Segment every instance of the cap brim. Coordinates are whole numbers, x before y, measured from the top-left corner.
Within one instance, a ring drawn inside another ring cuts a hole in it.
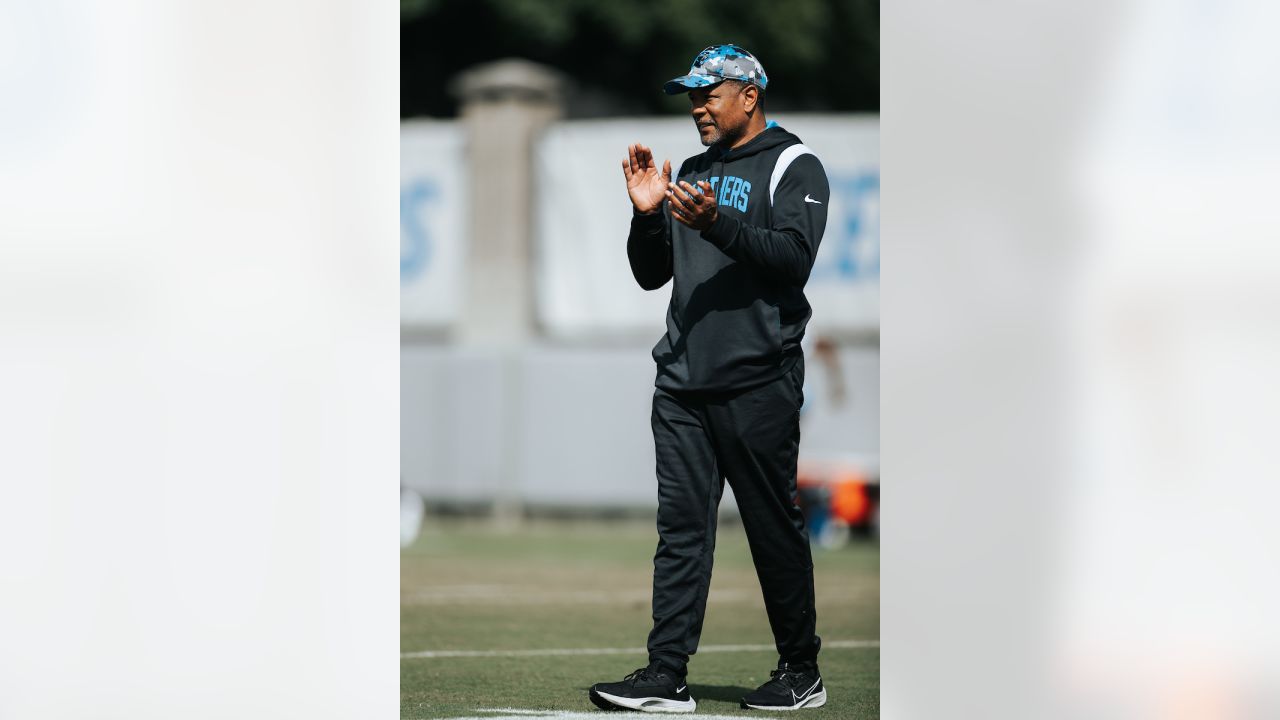
[[[688,92],[692,89],[711,86],[723,82],[724,78],[708,75],[685,75],[671,80],[664,84],[664,92],[669,95],[674,95]]]

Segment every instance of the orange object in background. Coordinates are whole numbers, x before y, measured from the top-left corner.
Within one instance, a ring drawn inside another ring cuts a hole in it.
[[[830,508],[832,516],[839,518],[851,526],[858,526],[868,521],[871,508],[871,504],[866,493],[866,484],[857,475],[843,475],[834,479],[830,484],[831,491]]]

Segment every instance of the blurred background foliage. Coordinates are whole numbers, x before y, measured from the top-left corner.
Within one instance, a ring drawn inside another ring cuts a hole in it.
[[[759,56],[769,75],[768,109],[778,110],[879,112],[879,0],[473,0],[401,0],[401,117],[449,117],[457,114],[457,99],[449,92],[450,82],[461,70],[496,58],[521,57],[553,67],[569,78],[568,112],[571,117],[660,114],[687,111],[686,98],[665,96],[660,89],[664,81],[685,73],[696,52],[711,44],[736,42]]]

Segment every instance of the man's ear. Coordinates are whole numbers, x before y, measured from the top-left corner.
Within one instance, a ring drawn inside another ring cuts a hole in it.
[[[743,107],[745,112],[751,113],[758,108],[759,90],[757,86],[753,84],[746,84],[741,93],[743,96]]]

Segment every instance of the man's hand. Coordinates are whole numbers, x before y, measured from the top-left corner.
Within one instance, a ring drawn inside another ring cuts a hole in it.
[[[699,181],[697,189],[684,180],[677,184],[669,182],[666,192],[672,215],[678,221],[700,232],[710,227],[718,217],[718,207],[711,185],[706,181]]]
[[[659,212],[666,188],[671,182],[671,166],[669,160],[665,160],[660,174],[655,164],[652,153],[648,147],[638,144],[634,144],[628,147],[628,157],[622,161],[623,170],[627,185],[628,194],[637,213],[650,214]]]

